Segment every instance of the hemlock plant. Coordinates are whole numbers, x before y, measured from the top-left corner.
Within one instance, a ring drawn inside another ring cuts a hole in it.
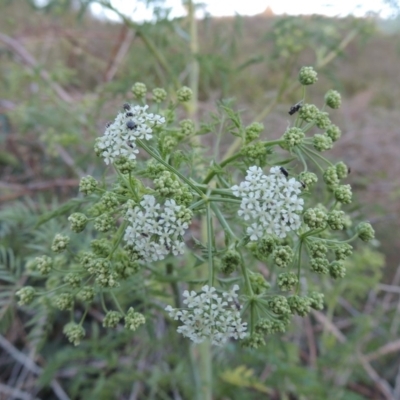
[[[164,297],[160,298],[167,318],[178,321],[177,332],[195,343],[210,340],[213,345],[222,345],[231,339],[240,340],[244,346],[257,347],[265,344],[265,335],[286,331],[292,315],[306,316],[313,309],[322,310],[324,296],[311,274],[327,275],[334,279],[345,278],[346,270],[343,261],[352,254],[351,242],[357,239],[368,241],[375,237],[370,223],[363,222],[354,229],[344,207],[352,201],[351,185],[341,183],[347,176],[349,168],[342,162],[333,164],[319,153],[332,148],[341,135],[340,129],[331,123],[325,107],[339,108],[342,99],[337,91],[328,90],[323,108],[305,102],[305,87],[317,82],[317,72],[311,67],[302,67],[298,78],[303,87],[303,98],[289,113],[293,122],[278,140],[265,141],[264,127],[258,121],[244,127],[239,116],[226,103],[220,104],[224,116],[198,129],[193,121],[186,119],[176,122],[176,107],[192,98],[190,88],[182,87],[168,107],[160,106],[168,98],[165,89],[157,88],[152,91],[153,106],[146,105],[147,89],[143,83],[136,83],[132,90],[139,104],[125,103],[113,122],[108,124],[103,135],[96,140],[94,152],[116,171],[112,179],[101,182],[90,175],[81,179],[79,191],[87,200],[84,207],[68,216],[71,232],[91,237],[90,248],[78,249],[72,247],[69,235],[62,231],[56,235],[48,253],[30,262],[28,285],[18,290],[19,305],[51,303],[57,310],[71,310],[71,321],[65,325],[63,331],[70,342],[77,346],[85,336],[85,320],[90,304],[96,300],[103,306],[103,327],[114,328],[123,323],[126,329],[134,331],[147,321],[140,306],[123,308],[118,300],[118,291],[145,276],[150,282],[155,271],[159,275],[172,265],[179,293],[169,293],[168,276],[164,281]],[[236,154],[221,161],[209,159],[196,138],[198,134],[211,133],[219,136],[226,130],[238,137],[242,145]],[[193,277],[180,277],[181,262],[193,264]],[[47,279],[45,289],[35,288],[33,282],[37,279]],[[268,277],[261,274],[257,266],[263,262],[270,272]],[[290,155],[285,158],[276,151],[278,145]],[[321,184],[326,195],[321,203]],[[311,128],[318,128],[316,133],[310,134]],[[349,239],[344,232],[354,232]]]

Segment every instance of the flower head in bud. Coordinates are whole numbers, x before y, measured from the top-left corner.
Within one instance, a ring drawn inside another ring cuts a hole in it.
[[[102,195],[101,199],[101,203],[104,207],[104,211],[111,212],[115,210],[119,205],[120,204],[118,198],[116,194],[112,192],[106,192]]]
[[[266,343],[262,333],[254,333],[250,336],[248,336],[243,339],[240,345],[244,348],[258,349],[259,348],[265,346]]]
[[[127,157],[121,156],[122,157],[116,159],[114,163],[114,165],[122,174],[126,174],[131,173],[135,170],[136,166],[136,161],[132,160]]]
[[[299,174],[298,180],[304,184],[303,186],[304,186],[308,189],[312,188],[318,180],[318,179],[317,175],[311,172],[303,172]]]
[[[73,273],[68,273],[64,278],[64,282],[66,283],[73,288],[77,288],[80,287],[81,281],[81,277],[79,274]]]
[[[314,291],[313,291],[309,293],[310,306],[314,309],[319,310],[323,310],[324,306],[324,295],[325,294]]]
[[[254,273],[250,274],[249,279],[253,290],[255,294],[260,294],[264,292],[269,289],[270,289],[271,286],[267,280],[266,282],[266,280],[262,274],[257,272],[258,273]]]
[[[123,317],[121,313],[116,311],[108,311],[103,320],[103,327],[110,328],[115,328],[118,324],[119,322],[122,318]]]
[[[299,73],[299,82],[303,85],[309,85],[313,84],[318,80],[317,73],[314,69],[314,68],[309,66],[306,66],[302,67]]]
[[[42,275],[46,275],[49,274],[51,270],[53,265],[53,261],[50,257],[46,256],[40,256],[42,257],[37,257],[35,258],[36,268]]]
[[[222,272],[227,275],[231,274],[233,272],[240,267],[241,263],[242,265],[240,254],[234,249],[228,249],[226,253],[222,256],[221,261],[221,272]]]
[[[265,260],[271,255],[275,248],[277,244],[278,240],[274,237],[270,235],[264,235],[257,243],[256,254],[261,260]]]
[[[325,131],[325,134],[331,138],[333,142],[337,141],[341,136],[341,131],[339,127],[333,124],[332,124],[328,126]]]
[[[331,149],[333,145],[333,143],[330,137],[326,135],[322,134],[315,134],[313,138],[313,145],[316,150],[322,152]]]
[[[66,324],[63,329],[63,333],[67,336],[68,340],[76,346],[80,344],[80,342],[83,338],[85,335],[85,331],[83,327],[73,322],[69,322],[71,323]]]
[[[326,227],[327,219],[327,215],[322,209],[318,208],[310,208],[305,211],[303,215],[304,221],[310,229],[319,229],[324,228]]]
[[[341,96],[339,92],[334,90],[329,90],[325,95],[325,102],[330,108],[334,109],[338,109],[341,105]]]
[[[19,302],[18,303],[20,306],[30,304],[33,300],[35,296],[36,292],[34,288],[30,286],[26,286],[17,291],[16,294],[19,298]]]
[[[184,86],[177,91],[177,96],[178,102],[183,103],[190,101],[193,95],[193,93],[191,89],[185,86]]]
[[[367,242],[375,238],[375,232],[372,226],[369,222],[362,222],[357,226],[357,230],[359,238],[364,241]]]
[[[325,257],[328,251],[328,249],[324,242],[325,241],[315,241],[308,246],[309,250],[310,256],[314,258],[317,257]]]
[[[322,274],[328,274],[329,270],[329,262],[327,258],[323,257],[318,257],[314,258],[310,258],[310,266],[311,270],[317,273]]]
[[[343,260],[350,256],[352,253],[353,248],[350,244],[344,243],[342,244],[338,244],[334,249],[336,260]]]
[[[339,179],[343,179],[347,177],[348,176],[349,168],[344,162],[340,162],[335,165],[337,175]]]
[[[329,166],[325,171],[323,175],[323,178],[326,184],[330,187],[334,187],[339,184],[339,179],[336,170],[335,166]]]
[[[73,213],[68,217],[68,221],[69,221],[71,225],[70,227],[72,231],[78,233],[83,231],[87,225],[88,219],[85,214],[81,213]]]
[[[258,122],[254,122],[245,128],[245,144],[248,144],[254,140],[259,138],[260,134],[263,130],[264,129],[264,125],[263,124]]]
[[[265,165],[266,158],[269,153],[270,153],[270,149],[266,146],[264,142],[258,142],[250,144],[249,144],[242,147],[241,152],[242,153],[244,157],[248,158],[249,162],[253,163],[257,163],[260,165]]]
[[[85,302],[89,302],[93,301],[95,294],[95,292],[93,288],[89,286],[83,286],[79,292],[78,291],[77,297],[81,300]]]
[[[296,314],[303,317],[310,313],[311,309],[311,303],[310,298],[301,296],[295,295],[288,297],[288,303],[292,314]]]
[[[154,88],[152,92],[153,96],[153,100],[155,103],[159,103],[163,102],[166,98],[167,96],[167,92],[162,88]]]
[[[296,273],[292,272],[287,272],[279,274],[278,279],[278,284],[279,288],[283,291],[288,291],[293,289],[298,283],[298,277]]]
[[[52,251],[58,253],[60,253],[66,250],[68,244],[70,240],[71,239],[67,236],[59,234],[56,234],[53,240],[53,242],[51,248]]]
[[[135,312],[133,308],[131,307],[130,307],[125,317],[125,328],[134,331],[141,325],[145,323],[145,318],[142,313]]]
[[[271,298],[268,302],[268,306],[271,310],[273,312],[278,315],[285,314],[289,314],[291,311],[288,303],[287,298],[281,295],[277,295]]]
[[[95,219],[94,224],[94,229],[100,232],[107,232],[111,230],[115,227],[115,222],[113,217],[109,214],[105,213]]]
[[[330,126],[331,126],[331,122],[329,118],[329,114],[327,112],[319,111],[316,116],[315,121],[315,125],[319,128],[325,130]]]
[[[132,89],[131,89],[133,93],[137,99],[141,99],[145,97],[147,92],[147,88],[145,84],[140,82],[136,82],[132,87]]]
[[[193,121],[189,119],[185,119],[181,121],[180,120],[179,126],[180,124],[180,131],[179,133],[182,138],[188,137],[194,135],[195,131],[195,125]]]
[[[276,265],[281,268],[286,267],[292,262],[294,254],[292,248],[288,246],[277,246],[274,251],[272,255],[272,257]]]
[[[53,298],[53,303],[55,307],[61,310],[64,310],[71,309],[73,305],[73,296],[69,293],[63,293]]]
[[[339,210],[332,210],[328,215],[328,220],[327,220],[329,227],[333,230],[343,230],[345,227],[346,222],[345,218],[345,214],[343,211]]]
[[[284,140],[283,147],[290,150],[299,145],[303,142],[305,135],[303,131],[299,128],[295,127],[292,127],[287,129],[285,133],[283,134],[282,139]]]
[[[299,112],[299,117],[306,122],[311,122],[315,120],[319,112],[319,109],[313,104],[309,104],[305,103],[301,108]]]
[[[351,186],[348,184],[344,185],[339,185],[335,188],[334,193],[335,199],[339,202],[343,204],[350,204],[352,201],[352,193]]]
[[[336,279],[340,278],[344,278],[346,274],[346,269],[344,266],[342,261],[334,261],[330,263],[329,268],[329,273],[332,278]]]
[[[95,192],[98,188],[98,183],[96,179],[91,176],[87,176],[80,179],[79,191],[85,195],[89,195]]]

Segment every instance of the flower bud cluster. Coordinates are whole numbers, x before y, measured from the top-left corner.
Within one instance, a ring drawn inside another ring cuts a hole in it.
[[[153,128],[161,126],[165,123],[165,118],[156,114],[147,113],[147,105],[143,106],[124,104],[124,112],[119,113],[113,123],[106,128],[104,135],[96,140],[95,150],[98,155],[103,157],[106,164],[112,163],[119,157],[124,156],[131,160],[135,159],[138,151],[136,144],[136,139],[148,140],[152,138]]]
[[[66,250],[68,244],[70,240],[71,239],[67,236],[59,234],[56,234],[53,241],[51,248],[52,251],[56,253],[60,253]]]
[[[141,259],[148,261],[155,261],[164,259],[169,253],[176,255],[183,254],[184,250],[183,236],[190,223],[192,216],[191,211],[183,206],[177,205],[175,201],[171,199],[166,201],[163,207],[157,203],[155,197],[151,195],[145,195],[139,205],[128,209],[125,219],[131,223],[126,229],[124,239],[128,245],[133,247],[137,252]]]
[[[80,342],[85,335],[85,331],[83,327],[73,322],[70,322],[64,326],[63,333],[67,336],[68,340],[76,346],[80,344]]]
[[[280,167],[274,167],[270,169],[270,175],[264,175],[260,167],[255,166],[248,168],[245,181],[231,188],[235,196],[243,198],[238,213],[245,221],[257,220],[247,228],[247,233],[252,241],[256,241],[266,234],[273,234],[280,238],[285,238],[288,232],[297,230],[301,224],[301,220],[299,214],[303,209],[304,200],[298,196],[301,192],[301,184],[293,178],[287,179],[280,169]]]
[[[302,129],[295,127],[291,127],[286,130],[282,137],[284,141],[282,147],[288,150],[292,149],[297,146],[303,143],[303,142],[305,135]]]
[[[186,290],[182,293],[184,298],[183,302],[188,307],[185,309],[175,309],[168,305],[165,309],[168,313],[170,317],[180,321],[184,324],[178,327],[177,332],[190,339],[196,343],[200,343],[209,338],[214,345],[223,345],[229,338],[238,339],[246,338],[247,324],[242,322],[240,314],[240,306],[238,302],[238,296],[236,292],[240,287],[236,285],[228,292],[223,292],[221,297],[218,295],[215,288],[207,285],[202,287],[202,293],[190,292]]]
[[[141,325],[145,323],[145,318],[142,313],[135,312],[133,308],[131,306],[128,310],[124,320],[125,320],[125,328],[134,331]]]
[[[299,82],[303,85],[309,85],[313,84],[318,81],[317,73],[314,69],[313,67],[309,67],[306,66],[302,67],[299,73]]]

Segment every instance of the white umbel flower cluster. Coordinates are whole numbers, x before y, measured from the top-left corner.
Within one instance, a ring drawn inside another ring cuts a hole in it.
[[[301,224],[301,219],[299,213],[302,212],[304,203],[303,199],[297,196],[301,193],[301,183],[292,178],[288,179],[282,171],[280,167],[271,167],[269,175],[264,175],[262,169],[256,166],[252,166],[247,171],[247,175],[245,179],[240,185],[236,185],[231,188],[235,196],[243,198],[238,213],[245,221],[249,221],[256,220],[247,229],[247,233],[252,241],[256,241],[266,234],[273,234],[280,238],[285,238],[288,232],[298,230]]]
[[[196,343],[200,343],[209,338],[214,345],[223,345],[229,338],[238,339],[244,339],[247,335],[247,323],[242,323],[240,312],[240,308],[236,291],[240,288],[236,285],[228,292],[223,292],[221,298],[216,292],[216,288],[206,285],[202,287],[202,293],[190,292],[186,290],[182,293],[184,298],[183,303],[187,305],[187,309],[175,309],[168,305],[165,310],[169,313],[170,317],[180,321],[184,324],[178,327],[177,332],[190,339]]]
[[[148,261],[155,261],[164,259],[169,253],[176,255],[183,254],[184,250],[183,236],[189,225],[191,219],[192,213],[184,207],[176,204],[174,200],[170,199],[166,201],[163,207],[157,203],[155,197],[151,195],[145,195],[139,205],[133,208],[129,208],[126,214],[126,218],[131,224],[125,230],[124,240],[135,249],[142,259]]]
[[[109,124],[103,136],[97,139],[95,149],[97,154],[103,157],[106,164],[113,163],[115,159],[121,156],[125,156],[129,159],[135,159],[136,155],[139,151],[136,145],[136,140],[141,139],[148,140],[152,138],[153,127],[164,125],[166,119],[159,115],[146,112],[148,105],[142,106],[134,105],[124,104],[124,112],[120,112],[115,119],[113,123]]]

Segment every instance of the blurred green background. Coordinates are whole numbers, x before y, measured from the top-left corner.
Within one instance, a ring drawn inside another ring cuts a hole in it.
[[[49,310],[48,314],[37,316],[33,310],[17,310],[14,291],[23,284],[26,260],[38,252],[66,222],[53,220],[37,227],[41,215],[58,207],[76,195],[80,177],[89,174],[100,177],[104,168],[93,152],[93,143],[124,101],[133,99],[129,88],[138,80],[150,88],[161,87],[172,93],[181,85],[191,85],[191,69],[195,64],[199,69],[197,108],[188,111],[198,122],[216,110],[216,101],[233,97],[247,124],[258,118],[265,126],[264,137],[279,138],[289,124],[288,109],[302,97],[301,89],[293,85],[301,65],[315,65],[319,74],[318,84],[311,87],[307,100],[321,106],[325,92],[332,88],[342,92],[343,105],[333,116],[333,122],[341,127],[343,136],[328,156],[351,166],[350,177],[356,200],[351,213],[369,220],[376,230],[376,243],[352,257],[345,280],[326,287],[327,310],[296,321],[290,334],[271,336],[265,348],[253,352],[232,343],[214,353],[214,399],[400,399],[400,255],[400,18],[389,20],[348,18],[338,19],[319,16],[276,16],[271,13],[248,17],[205,18],[196,22],[198,31],[197,51],[193,51],[189,18],[169,20],[161,10],[156,22],[134,23],[128,20],[120,23],[96,19],[89,11],[89,1],[50,1],[46,7],[38,7],[34,1],[0,1],[0,334],[0,399],[93,399],[195,399],[187,347],[158,314],[141,337],[133,337],[123,332],[106,332],[96,324],[100,318],[94,306],[90,314],[93,324],[89,339],[76,349],[68,344],[62,334],[62,319]],[[202,145],[212,146],[212,139],[204,135]]]

